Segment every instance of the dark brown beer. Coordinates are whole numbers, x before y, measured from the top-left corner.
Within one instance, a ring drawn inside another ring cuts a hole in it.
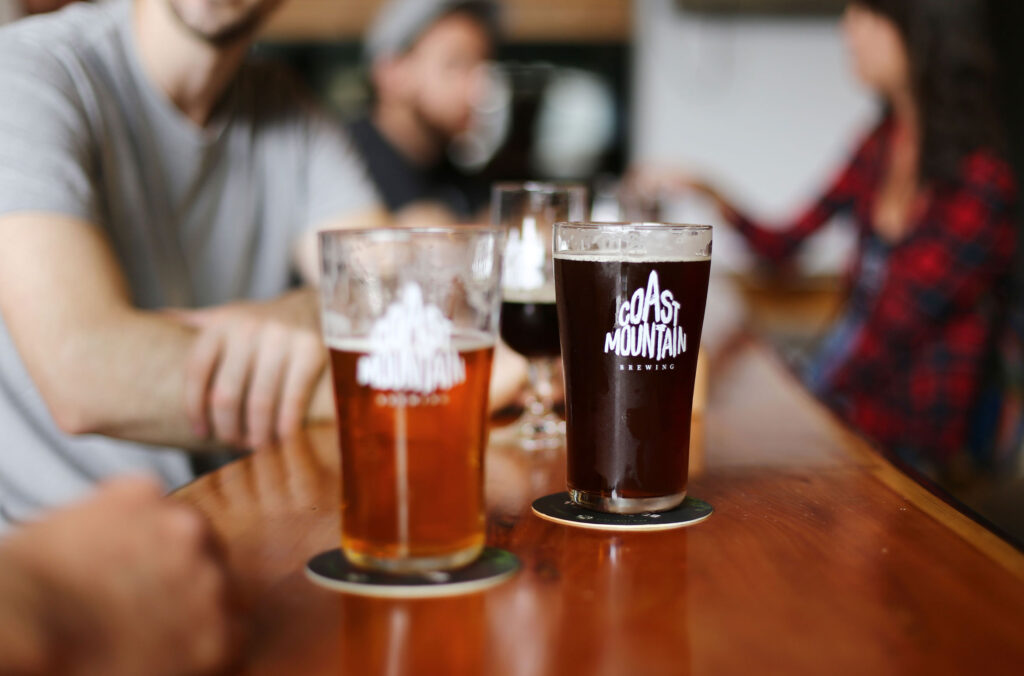
[[[550,288],[546,297],[531,298],[528,294],[507,293],[502,303],[500,322],[500,336],[516,352],[528,358],[557,357],[560,351],[557,310],[554,298],[554,290]]]
[[[557,301],[566,389],[568,486],[575,499],[586,506],[607,511],[632,512],[672,508],[685,497],[693,389],[710,272],[710,259],[666,261],[560,254],[555,259]]]
[[[331,345],[331,363],[340,432],[342,468],[342,548],[355,564],[393,571],[431,570],[456,567],[474,560],[484,544],[483,455],[486,437],[487,400],[493,345],[456,338],[454,347],[464,367],[464,380],[449,388],[425,392],[393,391],[360,384],[360,360],[370,354],[369,346],[359,343]]]

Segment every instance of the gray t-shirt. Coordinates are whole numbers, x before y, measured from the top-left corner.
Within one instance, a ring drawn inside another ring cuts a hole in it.
[[[138,61],[130,0],[99,4],[77,4],[54,14],[23,20],[0,29],[0,215],[24,211],[41,211],[74,216],[103,229],[127,277],[137,308],[200,307],[241,299],[267,299],[286,291],[294,274],[291,255],[297,237],[306,230],[378,202],[339,126],[312,107],[281,70],[255,64],[244,67],[206,128],[200,129],[183,116],[145,76]],[[154,471],[172,488],[191,478],[185,454],[97,437],[68,438],[59,431],[23,365],[0,316],[0,520],[22,518],[41,507],[70,500],[103,477],[127,471]]]

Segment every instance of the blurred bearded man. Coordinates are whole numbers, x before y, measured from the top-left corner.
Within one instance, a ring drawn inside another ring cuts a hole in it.
[[[40,508],[72,500],[104,477],[128,471],[155,473],[169,489],[192,477],[183,450],[254,448],[291,433],[307,416],[329,412],[323,348],[312,289],[293,287],[296,278],[311,284],[316,273],[315,230],[355,223],[369,227],[384,220],[374,191],[342,132],[304,97],[285,72],[246,59],[254,35],[281,0],[115,0],[96,4],[77,3],[52,14],[26,18],[0,29],[0,86],[5,102],[0,108],[0,266],[0,418],[6,449],[0,456],[0,521],[24,519]]]

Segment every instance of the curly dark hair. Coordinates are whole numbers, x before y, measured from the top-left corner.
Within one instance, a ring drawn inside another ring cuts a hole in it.
[[[903,38],[909,59],[911,82],[921,121],[922,137],[920,171],[923,182],[937,182],[956,179],[964,156],[982,147],[1002,154],[1003,133],[995,97],[996,61],[992,50],[988,10],[984,0],[851,0],[856,4],[891,20]]]

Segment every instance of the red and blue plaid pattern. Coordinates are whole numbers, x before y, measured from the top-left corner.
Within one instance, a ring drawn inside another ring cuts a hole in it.
[[[958,181],[932,186],[925,205],[906,238],[891,247],[885,280],[845,363],[831,376],[824,398],[839,415],[889,450],[909,451],[941,464],[964,449],[971,410],[982,381],[985,352],[992,347],[994,326],[1000,311],[999,291],[1006,282],[1016,241],[1013,219],[1016,191],[1010,167],[990,151],[978,150],[965,158]],[[868,136],[822,199],[787,228],[764,228],[735,212],[726,214],[760,255],[778,263],[793,253],[807,236],[819,229],[837,211],[852,211],[862,240],[871,233],[873,202],[884,172],[892,121],[886,118]],[[847,281],[850,289],[860,267],[857,256]]]

